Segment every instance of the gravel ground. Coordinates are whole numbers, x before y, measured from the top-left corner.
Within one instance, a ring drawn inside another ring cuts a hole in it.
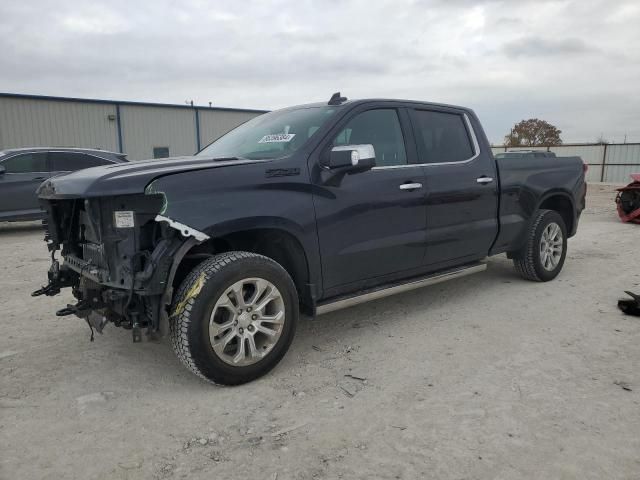
[[[612,185],[590,185],[588,205],[576,237],[570,241],[566,268],[554,282],[539,284],[519,280],[505,256],[492,258],[487,272],[330,314],[301,325],[289,354],[271,374],[248,385],[232,388],[212,387],[180,367],[167,342],[132,344],[130,332],[109,327],[90,344],[88,326],[73,317],[57,318],[53,312],[70,300],[69,295],[34,299],[28,295],[44,281],[49,262],[40,231],[35,224],[0,225],[0,327],[0,477],[4,479],[60,479],[225,478],[229,479],[394,478],[403,479],[640,478],[640,319],[622,315],[615,306],[624,289],[640,291],[640,226],[619,223],[614,209]]]

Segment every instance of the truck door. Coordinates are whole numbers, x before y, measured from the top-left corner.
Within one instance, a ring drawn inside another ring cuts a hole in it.
[[[364,287],[367,280],[407,271],[421,266],[425,249],[425,229],[426,221],[423,191],[424,176],[422,167],[411,163],[410,159],[415,161],[412,136],[408,142],[402,126],[412,135],[407,113],[395,108],[360,107],[340,122],[329,136],[329,140],[320,148],[324,151],[339,145],[372,144],[375,150],[376,166],[372,170],[346,175],[337,184],[326,183],[332,173],[321,168],[312,156],[312,177],[325,297]]]
[[[4,170],[0,175],[0,218],[27,217],[37,218],[41,212],[35,191],[43,181],[50,177],[50,173],[47,164],[47,152],[37,152],[14,155],[4,160],[0,156],[0,165]]]
[[[425,265],[433,270],[485,257],[497,235],[498,183],[495,163],[489,151],[481,151],[470,119],[464,111],[446,108],[439,109],[430,107],[426,109],[415,108],[410,111],[416,140],[419,161],[423,166],[425,178],[426,212],[427,217]]]

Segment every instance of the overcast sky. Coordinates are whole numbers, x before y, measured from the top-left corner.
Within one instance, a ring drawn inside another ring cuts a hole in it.
[[[318,1],[292,0],[255,1],[139,0],[80,1],[8,0],[0,2],[0,91],[5,92],[174,103],[192,99],[198,104],[269,109],[327,99],[337,90],[350,98],[379,97],[404,98],[459,104],[475,108],[492,142],[500,142],[515,122],[530,117],[542,118],[561,128],[564,141],[594,141],[602,134],[610,141],[640,141],[640,1],[595,0],[553,1],[398,0],[386,2],[371,0]]]

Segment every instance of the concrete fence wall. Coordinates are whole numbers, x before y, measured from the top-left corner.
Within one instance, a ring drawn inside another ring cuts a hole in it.
[[[500,146],[491,146],[494,154],[510,150],[527,149],[553,152],[558,156],[580,156],[589,166],[587,181],[591,182],[628,183],[630,173],[640,173],[640,143],[629,143],[625,144],[567,144],[559,146],[543,147],[523,147],[515,148]]]

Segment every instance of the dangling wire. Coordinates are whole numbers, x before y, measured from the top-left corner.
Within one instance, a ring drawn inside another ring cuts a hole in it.
[[[94,329],[90,322],[88,318],[85,318],[86,321],[90,329],[91,333],[90,338],[90,342],[94,342]]]

